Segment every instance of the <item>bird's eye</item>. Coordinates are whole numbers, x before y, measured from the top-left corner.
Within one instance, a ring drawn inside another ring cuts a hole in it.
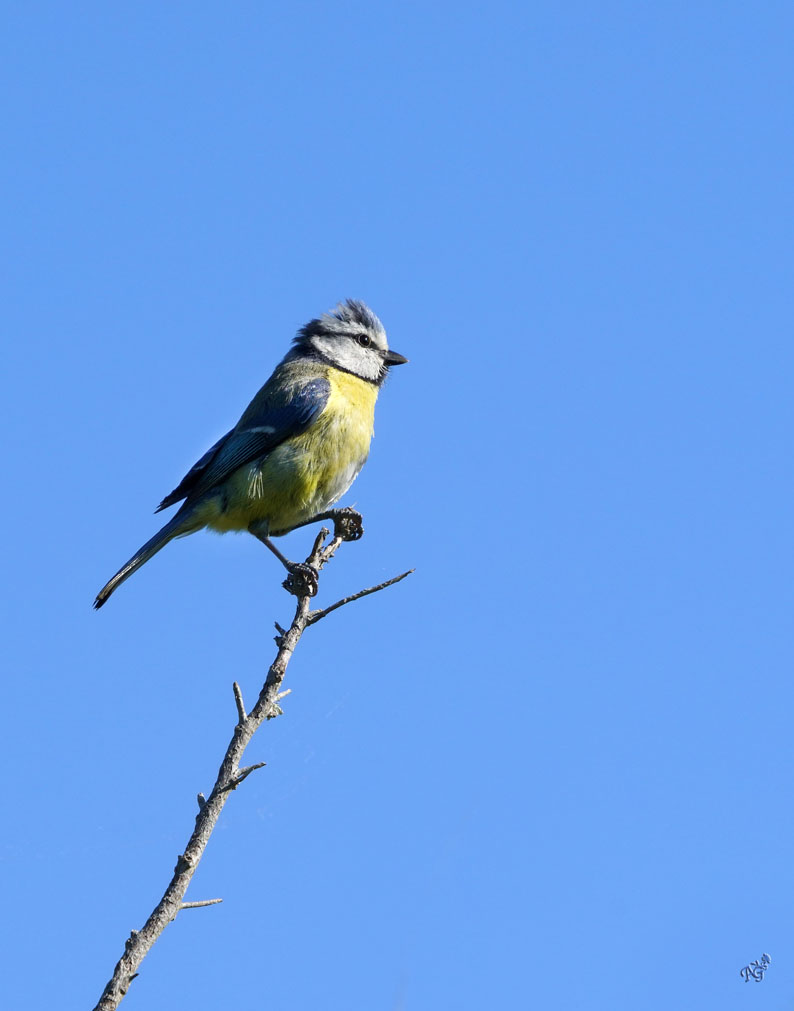
[[[358,342],[361,346],[366,348],[371,345],[371,338],[366,334],[359,334],[357,337]]]

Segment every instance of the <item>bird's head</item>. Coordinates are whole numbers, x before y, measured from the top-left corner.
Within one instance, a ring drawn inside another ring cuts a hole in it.
[[[328,364],[379,385],[384,381],[390,366],[406,363],[405,357],[389,349],[384,328],[377,316],[361,301],[348,299],[333,310],[311,321],[301,328],[294,340],[297,352],[313,357],[318,357]]]

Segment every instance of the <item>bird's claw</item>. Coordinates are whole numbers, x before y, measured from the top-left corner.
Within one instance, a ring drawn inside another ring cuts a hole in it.
[[[363,536],[363,522],[361,514],[349,507],[344,507],[334,512],[334,536],[339,538],[343,541],[355,541],[359,539]]]
[[[289,574],[282,584],[288,592],[298,597],[306,596],[312,597],[318,593],[318,582],[319,574],[317,569],[306,563],[290,563]]]

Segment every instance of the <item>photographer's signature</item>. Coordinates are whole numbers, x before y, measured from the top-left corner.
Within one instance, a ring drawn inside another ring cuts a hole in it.
[[[761,959],[753,962],[749,965],[740,970],[740,974],[746,983],[752,978],[756,981],[761,981],[765,973],[771,962],[771,958],[767,953],[763,953]]]

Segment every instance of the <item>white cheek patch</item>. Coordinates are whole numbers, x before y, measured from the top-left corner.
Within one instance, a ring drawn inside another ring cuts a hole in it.
[[[332,338],[324,336],[317,336],[313,341],[315,345],[329,362],[353,374],[370,381],[377,381],[380,377],[382,366],[382,360],[380,354],[371,348],[365,349],[356,344],[347,337],[339,338]]]

